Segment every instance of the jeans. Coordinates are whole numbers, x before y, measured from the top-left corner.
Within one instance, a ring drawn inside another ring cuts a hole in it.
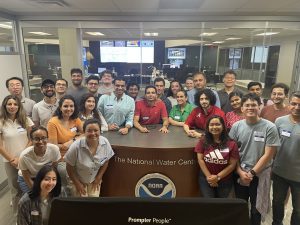
[[[205,176],[204,175],[200,173],[199,177],[199,181],[200,191],[202,193],[203,197],[212,198],[227,198],[229,195],[233,187],[233,182],[232,178],[228,180],[224,181],[219,181],[218,183],[218,187],[211,187],[208,183]]]
[[[236,197],[244,200],[248,202],[249,198],[250,200],[251,208],[250,213],[250,217],[251,225],[260,225],[261,223],[261,215],[257,209],[256,208],[257,189],[259,180],[258,177],[255,176],[251,182],[249,186],[244,186],[239,184],[237,181],[239,177],[236,173],[234,176],[234,185]]]
[[[23,177],[23,176],[18,175],[18,180],[17,180],[21,190],[22,190],[23,194],[27,193],[28,192],[32,190],[28,187],[28,186]]]
[[[273,184],[273,200],[272,204],[273,212],[273,221],[272,225],[283,225],[284,211],[284,205],[287,193],[289,188],[291,189],[292,201],[293,210],[292,213],[290,225],[299,225],[300,223],[300,182],[291,181],[279,176],[274,173],[272,174]]]

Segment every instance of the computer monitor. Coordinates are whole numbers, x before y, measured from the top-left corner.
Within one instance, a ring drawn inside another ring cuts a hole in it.
[[[245,201],[238,199],[218,199],[196,198],[157,199],[155,198],[57,198],[52,203],[48,225],[65,225],[69,224],[76,225],[140,225],[151,225],[155,224],[160,225],[217,225],[221,224],[240,225],[250,225],[249,220],[248,207]]]

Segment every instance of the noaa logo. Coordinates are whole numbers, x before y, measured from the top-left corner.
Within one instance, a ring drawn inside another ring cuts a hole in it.
[[[166,176],[159,173],[151,173],[153,174],[148,174],[142,177],[137,183],[135,189],[135,196],[138,197],[145,197],[164,198],[175,198],[176,196],[176,188],[174,184],[171,179]]]

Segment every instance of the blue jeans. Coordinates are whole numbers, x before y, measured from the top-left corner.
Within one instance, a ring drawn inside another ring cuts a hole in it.
[[[199,177],[199,181],[200,191],[202,193],[203,197],[212,198],[227,198],[231,191],[233,187],[233,180],[231,179],[224,181],[219,181],[218,183],[218,187],[211,187],[208,183],[205,176],[204,175],[200,173]]]
[[[234,185],[236,197],[245,200],[247,203],[250,198],[251,209],[250,212],[251,215],[250,216],[251,225],[260,225],[261,223],[261,215],[257,209],[256,208],[257,189],[259,180],[258,177],[255,176],[251,182],[249,186],[244,186],[239,184],[237,181],[239,178],[240,177],[236,174],[234,174]]]
[[[28,192],[32,190],[28,187],[28,186],[23,177],[24,176],[19,176],[18,174],[18,178],[17,180],[21,190],[23,194],[27,193]]]
[[[287,194],[289,188],[291,189],[292,203],[293,208],[290,225],[299,225],[300,223],[300,182],[291,181],[279,176],[274,173],[272,174],[273,184],[273,200],[272,204],[273,210],[273,221],[272,225],[283,225],[282,220],[283,222],[284,214],[284,205]]]

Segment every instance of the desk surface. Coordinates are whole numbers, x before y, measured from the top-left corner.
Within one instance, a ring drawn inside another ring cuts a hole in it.
[[[115,131],[104,132],[102,135],[106,137],[109,141],[112,146],[123,146],[135,148],[139,148],[156,149],[156,148],[163,149],[170,149],[191,148],[195,147],[199,139],[188,137],[184,131],[182,127],[170,126],[169,129],[169,133],[165,134],[160,132],[161,124],[150,126],[150,133],[142,133],[135,128],[130,129],[129,133],[126,135],[121,135],[119,132]]]

